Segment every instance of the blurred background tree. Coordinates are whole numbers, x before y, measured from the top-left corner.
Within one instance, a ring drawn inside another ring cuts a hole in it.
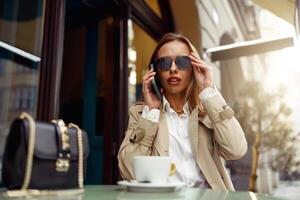
[[[252,159],[251,174],[249,182],[249,190],[255,192],[256,190],[257,170],[259,165],[269,164],[272,170],[288,173],[293,173],[299,165],[296,154],[297,150],[296,144],[297,136],[293,131],[289,116],[291,115],[291,110],[285,103],[283,99],[284,97],[284,88],[280,88],[274,92],[267,92],[264,88],[262,84],[256,81],[249,81],[251,82],[246,82],[243,88],[238,102],[236,102],[234,110],[239,121],[246,135],[249,146],[252,147]],[[269,163],[265,163],[260,159],[262,155],[268,153],[269,153],[270,157],[267,161]]]

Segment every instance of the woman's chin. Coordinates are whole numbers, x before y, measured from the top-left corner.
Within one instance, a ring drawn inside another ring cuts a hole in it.
[[[171,88],[164,89],[164,93],[166,94],[173,95],[177,95],[185,92],[183,89],[179,88],[173,88],[175,87]]]

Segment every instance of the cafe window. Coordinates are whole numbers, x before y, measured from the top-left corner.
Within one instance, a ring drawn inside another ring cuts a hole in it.
[[[15,118],[19,116],[21,112],[26,112],[30,114],[34,117],[36,116],[39,66],[41,51],[43,24],[44,4],[45,0],[28,0],[24,1],[20,0],[2,0],[0,3],[0,172],[1,170],[1,162],[6,139],[10,125]]]
[[[162,17],[161,12],[161,10],[159,4],[157,0],[145,0],[145,2],[151,9],[155,14],[161,18]]]
[[[128,87],[129,94],[128,95],[128,102],[130,107],[136,101],[142,100],[142,78],[148,68],[150,59],[153,51],[156,46],[157,42],[147,33],[139,26],[130,19],[128,22],[128,72],[129,76]]]

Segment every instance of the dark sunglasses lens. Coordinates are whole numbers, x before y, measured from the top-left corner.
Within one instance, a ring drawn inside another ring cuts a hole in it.
[[[189,57],[187,56],[180,56],[176,57],[176,58],[175,62],[178,67],[178,69],[183,70],[184,70],[191,66],[191,61]]]
[[[172,63],[172,59],[168,57],[162,57],[164,58],[160,58],[156,60],[156,64],[157,68],[158,69],[162,71],[168,71],[170,68]]]

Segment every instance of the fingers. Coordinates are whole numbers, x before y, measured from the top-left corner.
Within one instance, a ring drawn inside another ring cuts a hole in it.
[[[191,60],[191,62],[195,69],[196,70],[200,72],[203,71],[205,72],[209,70],[211,70],[213,69],[202,60],[195,55],[195,53],[191,52],[191,55],[190,53],[189,57]]]
[[[149,109],[156,108],[160,108],[161,103],[159,98],[152,92],[151,87],[151,82],[154,80],[156,72],[153,71],[153,69],[150,69],[143,77],[143,93],[145,104],[148,105]]]
[[[189,56],[190,60],[191,58],[191,63],[194,69],[194,72],[197,82],[198,83],[200,88],[211,87],[213,84],[213,80],[212,67],[211,67],[204,62],[204,61],[197,57],[197,56],[195,53],[191,52]]]
[[[150,69],[143,77],[143,91],[148,93],[149,92],[150,92],[151,81],[153,80],[156,73],[156,72],[153,71],[153,69]]]
[[[152,70],[154,69],[151,69],[147,72],[146,73],[143,77],[143,82],[147,81],[149,78],[154,77],[154,75],[157,73]]]

